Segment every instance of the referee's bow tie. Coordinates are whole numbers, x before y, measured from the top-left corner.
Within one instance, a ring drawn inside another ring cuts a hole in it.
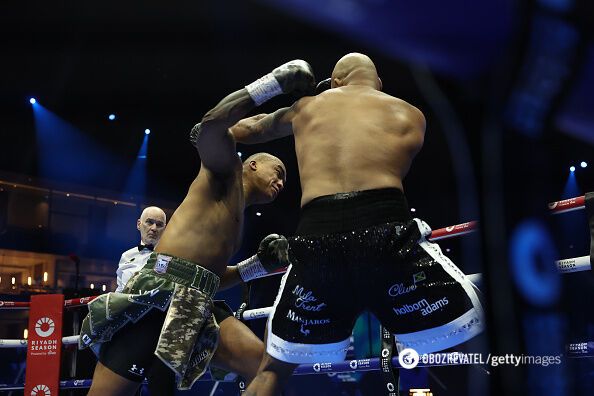
[[[145,249],[148,249],[152,251],[154,250],[154,246],[150,244],[145,245],[141,243],[137,247],[139,252]]]

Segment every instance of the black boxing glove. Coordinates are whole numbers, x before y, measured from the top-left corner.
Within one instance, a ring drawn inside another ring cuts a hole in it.
[[[250,84],[245,87],[255,104],[259,105],[278,95],[285,93],[296,93],[300,95],[305,95],[313,93],[315,89],[315,78],[311,66],[306,62],[302,60],[293,60],[282,65],[276,68],[271,72]]]
[[[288,241],[284,236],[276,234],[270,234],[261,241],[258,249],[257,254],[237,264],[237,269],[242,280],[245,282],[264,276],[278,269],[283,268],[289,265],[288,254]]]
[[[328,78],[323,80],[318,83],[315,90],[315,94],[317,95],[331,88],[331,84],[332,80],[331,78]]]

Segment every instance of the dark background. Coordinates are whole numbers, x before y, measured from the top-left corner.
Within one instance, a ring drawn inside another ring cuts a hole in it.
[[[199,156],[187,141],[190,128],[225,95],[244,86],[283,63],[297,57],[309,61],[319,80],[328,77],[337,59],[351,51],[367,53],[375,62],[386,92],[416,105],[428,118],[425,144],[404,183],[410,204],[434,229],[480,218],[489,210],[489,190],[503,193],[495,200],[506,209],[501,220],[509,228],[529,206],[545,209],[546,203],[564,198],[571,164],[578,167],[574,175],[577,196],[594,189],[594,48],[592,44],[592,7],[587,1],[452,1],[299,1],[150,1],[136,2],[16,2],[0,4],[1,81],[0,86],[0,170],[34,178],[122,192],[128,185],[146,127],[150,130],[143,201],[180,202],[199,169]],[[238,256],[247,256],[268,232],[292,233],[297,223],[300,191],[292,138],[258,146],[238,146],[244,157],[257,151],[269,151],[285,161],[289,173],[286,188],[274,204],[246,210],[245,245]],[[441,245],[466,273],[484,272],[480,256],[489,262],[493,256],[480,251],[480,242],[490,241],[475,234],[462,240],[445,241]],[[58,129],[51,147],[37,133],[30,98],[71,126],[82,139],[76,142],[65,140]],[[588,242],[583,220],[577,220],[568,227],[577,231],[575,242],[559,239],[559,257],[584,256]],[[540,30],[535,26],[544,19],[566,24],[573,31],[558,36],[561,43],[538,41],[557,26],[552,22]],[[291,98],[280,96],[257,110],[267,112],[291,104]],[[484,143],[488,129],[495,124],[504,149]],[[501,166],[500,181],[485,171],[494,157]],[[261,305],[271,298],[274,285],[260,285]],[[115,257],[119,248],[91,250],[96,256]],[[52,253],[66,254],[70,246],[62,244],[47,248]],[[523,128],[533,116],[543,122],[534,128]],[[565,290],[575,291],[573,274]],[[547,48],[570,48],[566,51],[547,53]],[[568,224],[553,229],[563,236]],[[586,169],[579,168],[579,161],[591,161]],[[109,113],[117,114],[115,122],[107,119]],[[51,158],[51,168],[41,158]],[[583,375],[592,380],[592,369]]]

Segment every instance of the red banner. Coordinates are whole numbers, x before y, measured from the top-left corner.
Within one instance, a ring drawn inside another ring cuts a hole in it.
[[[24,395],[39,396],[59,396],[59,381],[62,338],[62,320],[64,304],[64,295],[54,295],[42,295],[32,296],[31,300],[29,316],[25,387]]]

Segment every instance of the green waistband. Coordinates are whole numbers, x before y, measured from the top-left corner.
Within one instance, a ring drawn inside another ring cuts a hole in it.
[[[167,254],[161,253],[153,252],[143,270],[149,271],[155,275],[183,285],[192,288],[202,291],[212,298],[218,290],[220,281],[219,276],[207,269],[193,262]]]

